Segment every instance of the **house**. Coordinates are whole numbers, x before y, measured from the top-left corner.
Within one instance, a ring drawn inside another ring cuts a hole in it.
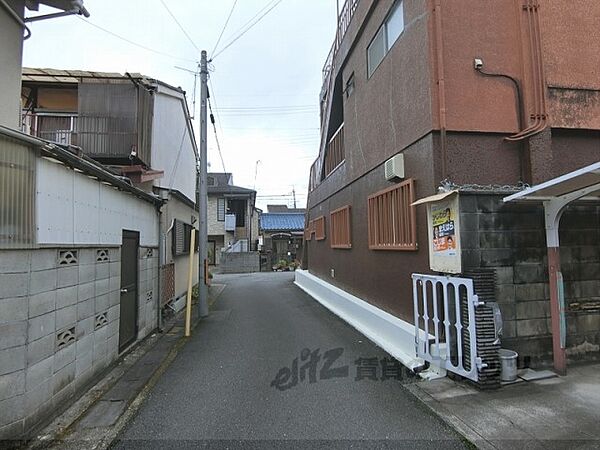
[[[350,0],[342,7],[336,39],[323,69],[324,82],[321,94],[321,147],[310,174],[304,266],[309,270],[297,273],[297,283],[408,365],[419,366],[413,345],[417,337],[419,357],[449,370],[483,374],[486,362],[471,343],[474,331],[454,320],[447,329],[439,330],[444,318],[449,289],[474,289],[491,309],[496,302],[503,318],[502,347],[518,351],[520,366],[541,367],[552,364],[559,373],[565,370],[555,359],[560,352],[570,361],[599,359],[600,311],[596,298],[600,280],[600,251],[597,227],[599,212],[594,202],[568,207],[561,220],[562,276],[549,283],[543,207],[502,201],[528,185],[541,183],[600,160],[600,47],[592,17],[600,16],[600,6],[553,0],[454,1],[451,6],[439,0]],[[564,290],[564,310],[551,308],[550,291]],[[447,345],[431,356],[429,341],[437,345],[441,339]],[[467,363],[456,360],[461,351],[473,357]],[[461,286],[439,273],[462,277]],[[488,347],[490,358],[497,358],[497,347]],[[424,334],[415,337],[415,321]],[[448,312],[447,319],[460,315],[457,310]]]
[[[243,253],[256,251],[258,238],[258,214],[255,207],[256,191],[234,185],[232,173],[208,173],[207,181],[208,201],[208,238],[209,244],[208,251],[210,265],[221,265],[221,252]]]
[[[162,306],[186,296],[189,261],[189,232],[198,219],[198,208],[196,204],[196,164],[198,153],[185,95],[181,88],[176,88],[165,83],[139,74],[126,74],[72,70],[23,68],[21,96],[23,112],[22,128],[26,133],[61,144],[78,146],[82,153],[110,168],[113,172],[130,180],[133,185],[161,197],[167,203],[162,210],[160,225],[163,248],[160,264],[163,278]],[[193,283],[197,283],[198,274],[195,269]]]
[[[273,266],[277,265],[279,261],[284,260],[288,263],[292,263],[301,258],[302,254],[302,247],[304,239],[305,219],[305,210],[297,208],[288,208],[287,205],[267,205],[267,213],[261,213],[259,217],[260,229],[260,239],[262,242],[261,253],[264,257],[265,265],[265,270],[270,270]]]

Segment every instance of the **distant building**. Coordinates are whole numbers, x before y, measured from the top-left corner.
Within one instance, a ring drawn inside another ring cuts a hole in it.
[[[268,212],[260,214],[260,234],[262,242],[261,253],[263,256],[264,265],[263,270],[269,270],[283,260],[289,263],[301,259],[304,236],[305,220],[305,210],[298,208],[289,208],[285,205],[267,205]]]
[[[255,207],[256,191],[234,185],[232,173],[208,173],[208,219],[209,262],[213,265],[220,265],[221,252],[252,252],[257,250],[258,232],[258,214]]]

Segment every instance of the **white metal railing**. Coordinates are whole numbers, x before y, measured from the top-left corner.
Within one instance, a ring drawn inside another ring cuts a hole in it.
[[[413,288],[415,330],[415,341],[417,356],[433,364],[474,381],[478,381],[478,370],[486,366],[477,355],[477,339],[475,313],[475,307],[482,305],[474,291],[472,279],[444,276],[412,274]]]

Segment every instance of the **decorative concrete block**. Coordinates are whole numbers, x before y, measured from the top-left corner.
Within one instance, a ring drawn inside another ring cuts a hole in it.
[[[0,376],[0,401],[16,396],[21,395],[25,392],[25,371],[21,370],[13,373]]]
[[[79,305],[73,305],[56,311],[56,330],[61,330],[65,328],[70,327],[76,324],[77,320],[78,310]]]
[[[93,333],[95,326],[95,317],[93,316],[88,317],[88,318],[81,320],[77,323],[76,330],[76,334],[78,339],[80,339],[84,336]]]
[[[96,264],[87,264],[83,265],[79,265],[79,284],[87,283],[95,281],[96,277]]]
[[[29,273],[12,273],[6,274],[0,273],[0,285],[3,289],[0,289],[0,299],[28,296],[29,277]]]
[[[32,251],[31,266],[31,271],[41,271],[56,268],[58,264],[58,254],[56,249],[40,249]]]
[[[56,269],[51,269],[31,273],[29,284],[29,294],[32,295],[44,292],[52,291],[57,289],[57,275],[58,273]]]
[[[8,322],[26,320],[28,317],[28,297],[18,297],[16,298],[10,298],[0,299],[0,323],[4,323]]]
[[[49,291],[29,296],[29,318],[33,318],[42,315],[50,313],[56,309],[56,291]]]
[[[0,426],[11,424],[21,419],[23,419],[25,411],[25,406],[24,395],[20,395],[4,400],[0,401]]]
[[[81,321],[94,315],[95,302],[95,298],[91,298],[89,299],[78,303],[77,308],[77,319]]]
[[[27,391],[31,391],[34,388],[43,382],[52,379],[54,364],[54,355],[47,358],[40,361],[34,364],[27,365],[26,374],[26,387]]]
[[[52,333],[44,337],[33,342],[29,342],[27,345],[27,362],[28,366],[30,366],[49,357],[53,355],[55,350],[56,344],[56,337],[54,333]]]
[[[0,273],[6,274],[9,273],[25,273],[30,271],[31,256],[31,252],[26,250],[4,250],[0,252]]]
[[[58,372],[67,365],[75,361],[76,357],[76,346],[74,343],[56,352],[54,358],[54,363],[53,372],[56,373]]]
[[[28,334],[28,342],[32,342],[55,332],[56,318],[55,311],[50,313],[46,314],[33,318],[29,319]]]
[[[61,267],[57,269],[58,283],[57,287],[61,288],[70,286],[74,286],[78,285],[79,268],[76,266],[72,266],[70,267]]]
[[[27,341],[27,335],[28,321],[21,321],[19,322],[13,322],[0,325],[0,350],[15,347],[24,346]]]
[[[73,382],[75,378],[76,366],[74,360],[70,364],[66,365],[54,374],[52,382],[53,388],[52,390],[54,395],[58,394],[61,391],[68,385]]]
[[[0,375],[4,375],[24,369],[26,362],[25,357],[26,349],[25,345],[20,347],[14,347],[2,350],[0,350]]]

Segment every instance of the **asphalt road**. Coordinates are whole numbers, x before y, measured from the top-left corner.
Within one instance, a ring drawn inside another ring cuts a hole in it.
[[[294,285],[292,273],[263,273],[259,274],[217,276],[214,281],[227,285],[215,305],[210,317],[201,322],[190,341],[185,345],[145,401],[138,414],[121,435],[117,448],[406,448],[463,448],[467,445],[402,386],[414,381],[402,374],[385,353]]]

